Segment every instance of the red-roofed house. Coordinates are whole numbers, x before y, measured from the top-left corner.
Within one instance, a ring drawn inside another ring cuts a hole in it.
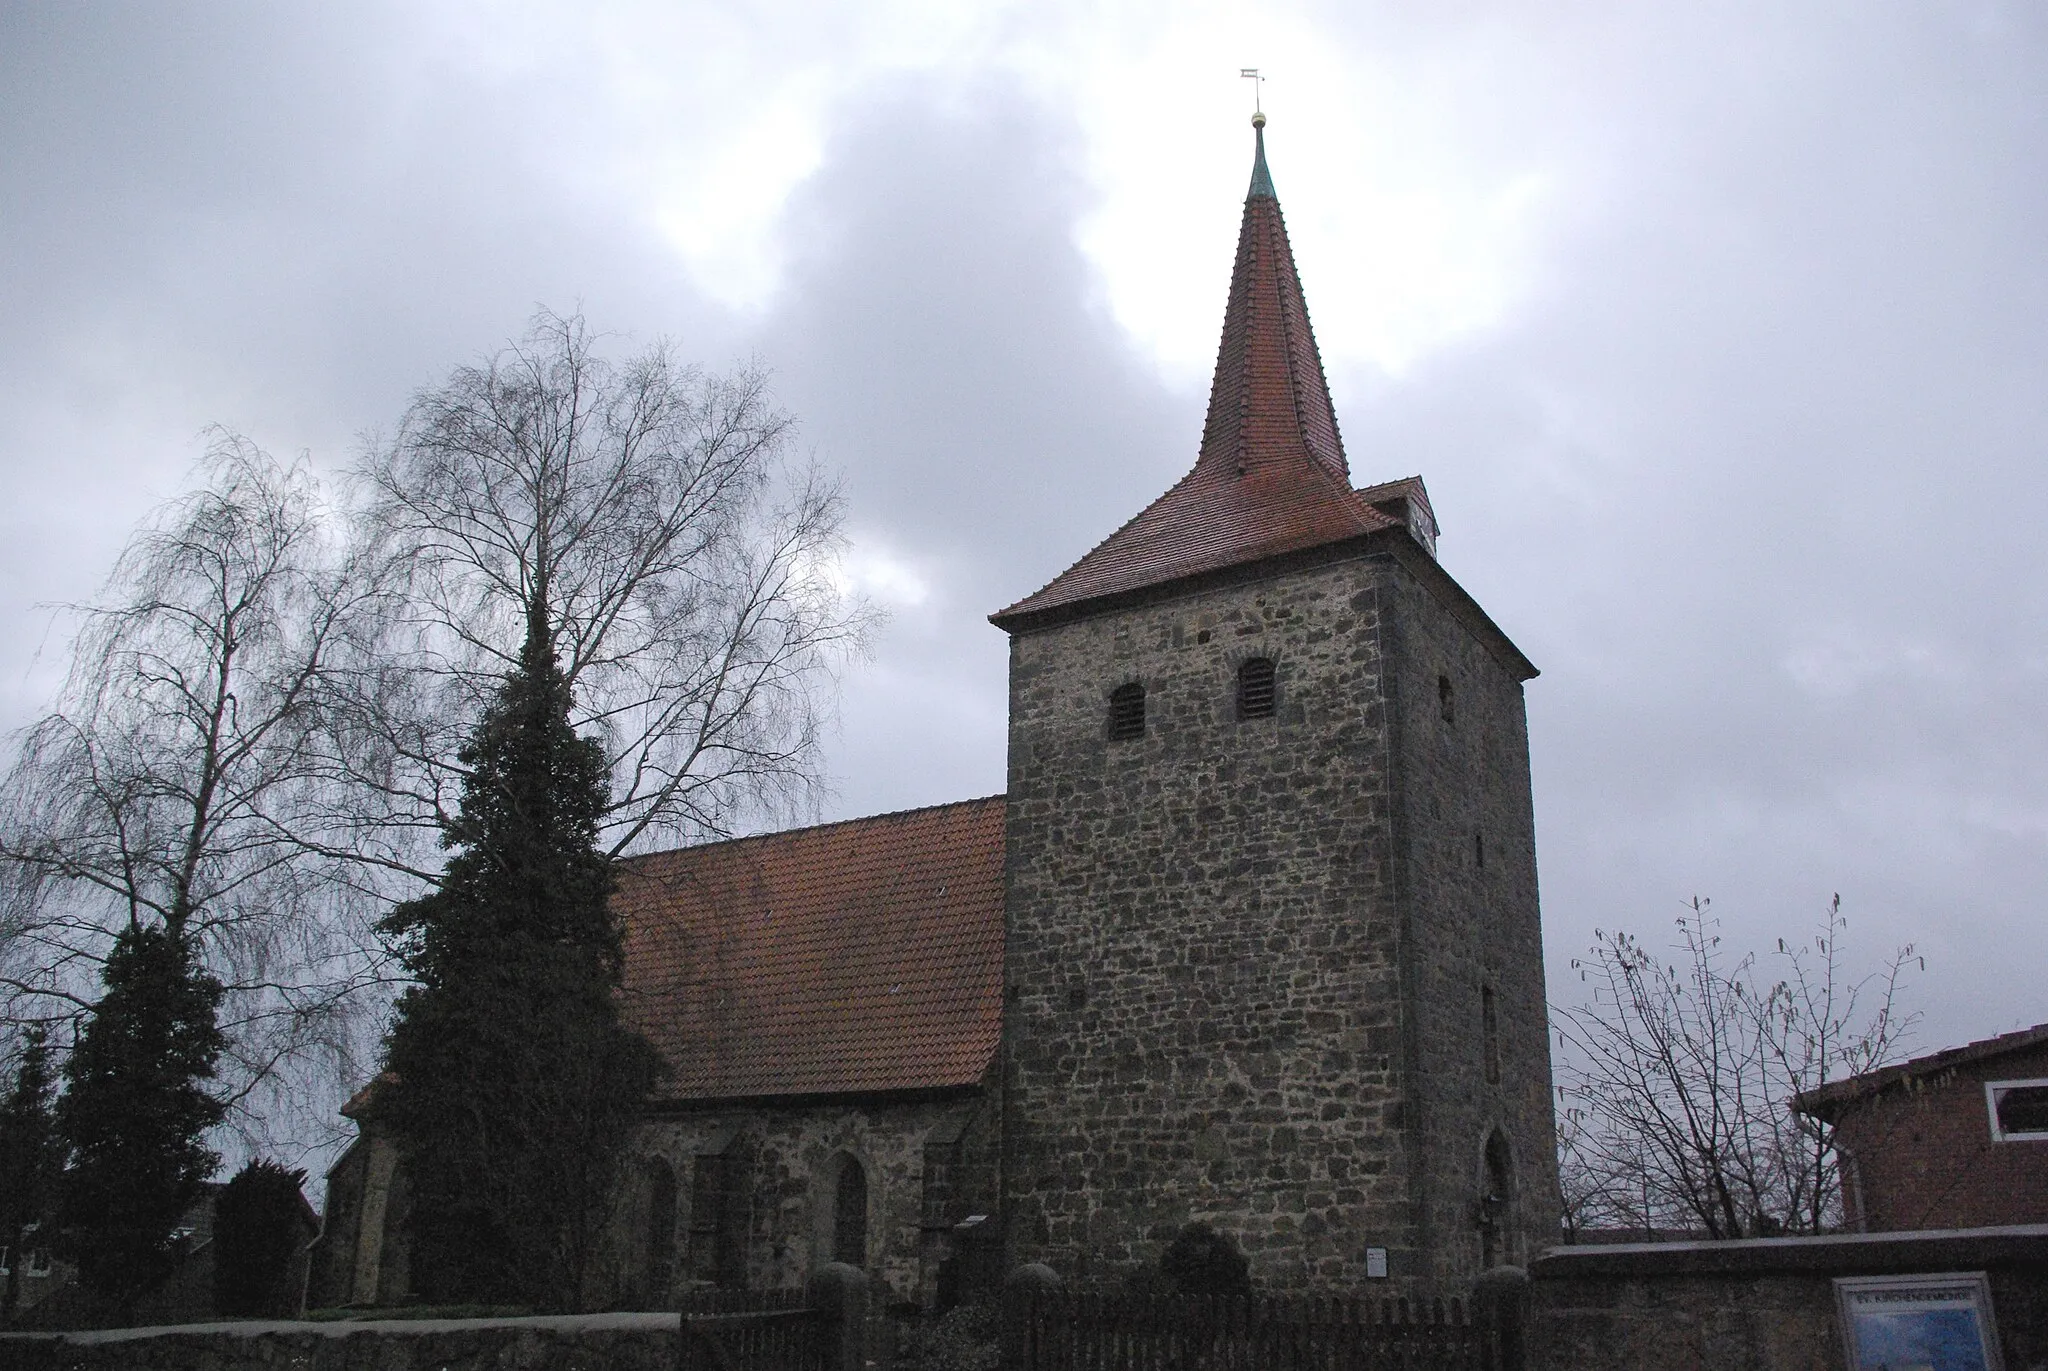
[[[1843,1188],[1846,1224],[1862,1231],[1953,1229],[2048,1223],[2048,1023],[1935,1053],[1823,1086],[1798,1096],[1795,1108],[1831,1124],[1844,1167]]]
[[[1262,116],[1207,418],[1191,472],[1045,587],[991,617],[1012,639],[1008,786],[1003,796],[642,856],[626,863],[616,900],[626,928],[624,1007],[672,1068],[640,1134],[624,1265],[634,1299],[660,1306],[692,1281],[794,1287],[823,1261],[847,1260],[878,1274],[895,1300],[930,1302],[978,1251],[988,1273],[1035,1260],[1091,1284],[1152,1260],[1185,1223],[1206,1221],[1240,1245],[1266,1288],[1464,1294],[1483,1267],[1523,1259],[1556,1232],[1556,1185],[1523,684],[1536,670],[1436,560],[1437,521],[1419,477],[1354,488],[1263,146]],[[348,1299],[389,1299],[395,1266],[372,1259],[403,1200],[389,1163],[374,1163],[374,1100],[357,1103],[366,1138],[334,1174],[363,1177],[377,1215],[331,1226]]]

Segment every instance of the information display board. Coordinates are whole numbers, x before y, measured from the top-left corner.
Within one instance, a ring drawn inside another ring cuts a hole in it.
[[[1980,1273],[1840,1278],[1835,1283],[1849,1371],[2003,1371],[1987,1279]]]

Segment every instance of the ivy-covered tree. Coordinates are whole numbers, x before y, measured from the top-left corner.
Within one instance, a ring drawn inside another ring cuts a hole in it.
[[[225,1041],[215,1021],[223,986],[199,966],[187,939],[160,925],[134,925],[119,933],[103,969],[105,992],[86,1018],[65,1067],[66,1090],[57,1108],[58,1129],[71,1158],[62,1187],[62,1226],[66,1242],[85,1282],[119,1304],[130,1301],[167,1273],[176,1255],[175,1228],[220,1159],[203,1144],[204,1134],[224,1117],[224,1105],[205,1090]]]
[[[19,1288],[30,1239],[53,1217],[59,1156],[53,1111],[54,1082],[51,1075],[45,1029],[36,1024],[26,1029],[11,1088],[0,1108],[0,1244],[12,1254],[4,1294],[0,1294],[0,1322],[10,1322],[19,1303]]]
[[[389,1042],[390,1082],[385,1107],[402,1142],[410,1185],[413,1293],[431,1303],[472,1302],[574,1309],[586,1298],[617,1177],[622,1139],[653,1085],[658,1062],[651,1046],[620,1023],[614,999],[621,959],[621,935],[610,906],[613,867],[595,845],[608,797],[607,760],[598,741],[578,735],[570,723],[571,693],[550,637],[545,581],[534,586],[523,652],[460,754],[466,771],[459,806],[442,839],[453,854],[436,891],[397,908],[382,925],[417,984],[401,998]]]

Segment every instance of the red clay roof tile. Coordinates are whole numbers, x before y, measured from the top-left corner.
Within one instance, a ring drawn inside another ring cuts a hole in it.
[[[983,1079],[999,1043],[1002,993],[1004,797],[994,797],[652,854],[626,862],[615,899],[626,927],[624,1016],[655,1043],[672,1070],[656,1094],[669,1101],[934,1089],[975,1085]]]

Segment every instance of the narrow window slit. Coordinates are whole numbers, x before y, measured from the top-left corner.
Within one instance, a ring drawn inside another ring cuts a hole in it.
[[[1274,662],[1270,658],[1259,657],[1246,660],[1239,668],[1237,686],[1237,705],[1239,719],[1270,718],[1275,713],[1276,697],[1276,670]]]
[[[1111,693],[1109,705],[1108,734],[1112,741],[1134,739],[1144,736],[1146,721],[1146,703],[1144,687],[1140,683],[1132,682],[1118,687]]]

